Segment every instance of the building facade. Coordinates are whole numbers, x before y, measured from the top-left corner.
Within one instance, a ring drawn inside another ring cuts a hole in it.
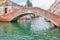
[[[10,0],[6,0],[5,2],[0,4],[0,15],[2,15],[10,13],[15,11],[21,8],[22,6],[19,5],[15,3]]]
[[[56,15],[60,15],[60,0],[56,0],[51,6],[49,10],[49,12],[56,14]]]

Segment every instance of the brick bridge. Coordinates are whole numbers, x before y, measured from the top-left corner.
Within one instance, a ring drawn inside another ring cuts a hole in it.
[[[34,7],[30,8],[20,8],[22,9],[15,11],[17,12],[7,14],[5,15],[0,16],[0,21],[9,22],[13,21],[17,20],[18,18],[22,16],[26,15],[28,15],[23,13],[27,12],[29,10],[30,10],[35,13],[39,13],[41,15],[46,17],[53,23],[57,26],[60,27],[60,16],[54,14],[47,11],[40,8]],[[30,14],[31,14],[31,13],[30,12]],[[24,14],[25,15],[23,15],[23,14]],[[15,20],[14,20],[14,19],[15,19]]]

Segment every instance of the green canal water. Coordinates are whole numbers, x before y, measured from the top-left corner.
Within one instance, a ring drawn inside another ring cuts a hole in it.
[[[4,22],[0,22],[0,40],[60,40],[60,29],[57,28],[47,29],[47,30],[40,30],[38,31],[38,28],[35,27],[31,27],[31,24],[27,23],[27,25],[23,25],[24,24],[18,23],[18,22],[12,22],[12,23],[4,23]],[[34,31],[34,30],[36,30]],[[35,28],[35,29],[34,29]]]

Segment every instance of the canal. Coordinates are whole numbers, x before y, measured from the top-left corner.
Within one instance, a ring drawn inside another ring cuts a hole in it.
[[[53,27],[54,26],[53,23],[47,22],[45,22],[44,18],[38,17],[40,18],[36,18],[31,20],[21,20],[18,22],[13,22],[9,23],[11,22],[7,23],[6,22],[4,23],[5,22],[0,22],[0,40],[60,40],[60,29]]]

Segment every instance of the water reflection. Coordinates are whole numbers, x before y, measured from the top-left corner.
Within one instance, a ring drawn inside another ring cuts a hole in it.
[[[22,25],[19,23],[10,23],[14,26],[13,27],[19,28],[17,29],[22,30],[23,33],[24,31],[24,35],[25,33],[30,34],[30,26],[26,26]]]
[[[21,23],[14,22],[12,23],[0,23],[0,34],[3,34],[1,35],[6,34],[16,34],[14,33],[23,34],[28,34],[26,35],[30,34],[30,27],[25,26],[21,25],[19,24]]]
[[[44,19],[46,18],[43,17],[39,17],[35,18],[30,18],[22,20],[21,19],[19,23],[25,26],[30,27],[31,27],[30,30],[35,32],[39,31],[37,32],[42,31],[44,31],[54,27],[54,24]],[[46,23],[46,21],[47,21],[47,22]]]
[[[35,18],[32,23],[31,28],[31,30],[36,32],[37,30],[38,32],[42,30],[44,31],[54,27],[54,24],[50,22],[45,22],[47,21],[43,18],[45,17],[38,17],[40,18]]]
[[[51,22],[47,22],[43,19],[45,18],[40,17],[38,18],[32,18],[34,19],[29,18],[22,20],[20,20],[20,22],[6,23],[0,23],[0,25],[2,29],[0,29],[2,31],[3,29],[5,33],[9,32],[10,31],[11,32],[13,30],[17,29],[22,32],[26,33],[30,32],[29,33],[31,32],[35,32],[44,31],[49,29],[55,26],[53,25],[55,24],[49,23]],[[2,26],[2,24],[3,24],[3,25]],[[8,29],[9,29],[10,30],[8,30]]]
[[[27,20],[22,20],[22,21],[18,23],[16,22],[8,23],[0,22],[0,40],[60,40],[59,36],[60,38],[60,29],[55,28],[51,30],[49,30],[45,32],[41,31],[41,29],[43,29],[46,30],[44,28],[48,28],[44,26],[43,28],[43,25],[38,23],[42,23],[41,22],[40,19],[36,18],[37,19]],[[25,22],[26,25],[22,24]],[[49,24],[43,23],[44,24],[46,24],[46,26]],[[37,33],[38,30],[39,33]],[[43,19],[42,21],[44,21]],[[42,19],[42,18],[41,17],[41,19]],[[38,21],[39,21],[40,22],[38,22]],[[22,23],[21,24],[21,22],[22,22]],[[36,27],[36,25],[37,25],[37,26]],[[42,28],[41,27],[42,25]]]

